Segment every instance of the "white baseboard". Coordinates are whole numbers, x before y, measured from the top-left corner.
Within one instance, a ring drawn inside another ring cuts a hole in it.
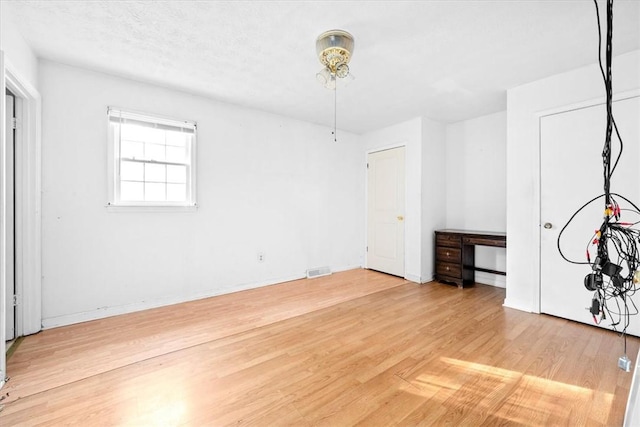
[[[521,304],[515,303],[507,298],[507,299],[504,300],[503,305],[505,307],[514,309],[526,312],[532,313],[535,312],[530,309],[532,308]]]
[[[506,276],[476,271],[475,274],[475,282],[478,283],[489,285],[502,288],[506,288]]]
[[[340,272],[357,269],[361,269],[364,268],[363,266],[359,265],[353,265],[351,266],[331,267],[332,271],[335,272]]]
[[[226,287],[218,288],[195,294],[186,296],[174,296],[159,298],[127,304],[119,306],[103,307],[88,311],[47,318],[42,319],[42,325],[43,329],[48,329],[125,314],[170,305],[217,296],[240,291],[262,287],[295,280],[303,279],[307,276],[303,273],[289,276],[257,282],[236,285],[231,287]],[[346,266],[332,267],[332,272],[338,272],[363,268],[358,265],[356,266]]]
[[[506,288],[506,277],[504,276],[481,272],[475,272],[475,282],[477,283],[489,285],[502,288]],[[420,280],[418,276],[408,275],[405,278],[410,281],[422,284],[430,282],[435,280],[434,276],[428,279],[421,279]]]
[[[42,319],[43,329],[49,329],[89,321],[145,310],[165,306],[212,297],[235,292],[306,278],[305,274],[300,274],[265,281],[242,284],[231,287],[217,288],[196,294],[185,296],[173,296],[148,300],[117,306],[107,307],[103,307],[88,311],[47,318]]]
[[[404,278],[409,281],[420,284],[423,282],[421,282],[421,278],[419,275],[409,274],[405,274],[405,276]]]

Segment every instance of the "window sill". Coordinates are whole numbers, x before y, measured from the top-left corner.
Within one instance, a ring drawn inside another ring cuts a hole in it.
[[[166,213],[196,212],[198,208],[198,205],[180,206],[165,206],[157,205],[159,206],[141,205],[114,205],[108,204],[106,207],[107,212],[114,213],[146,213],[144,212],[153,213],[157,212]]]

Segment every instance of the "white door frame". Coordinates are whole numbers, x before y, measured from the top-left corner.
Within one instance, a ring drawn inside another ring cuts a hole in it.
[[[6,136],[4,130],[5,93],[7,88],[15,95],[17,120],[15,161],[16,175],[15,228],[16,250],[15,257],[16,267],[15,271],[17,304],[16,311],[16,337],[35,333],[41,330],[42,316],[41,298],[42,293],[41,260],[41,98],[37,90],[20,76],[5,57],[4,52],[0,51],[0,70],[2,74],[0,81],[0,94],[3,128],[0,137],[0,153],[6,153]],[[0,369],[3,373],[0,377],[0,387],[4,382],[6,373],[4,317],[5,306],[4,297],[7,284],[3,273],[0,278],[0,318],[3,323],[0,334]],[[1,229],[5,229],[4,219],[6,210],[4,181],[0,176],[0,216],[2,220]],[[0,246],[0,266],[6,262],[5,241]],[[2,154],[0,161],[6,161]]]
[[[365,241],[364,250],[364,264],[365,268],[368,268],[367,262],[368,260],[367,254],[368,242],[368,229],[369,225],[368,210],[368,175],[366,166],[370,154],[378,152],[385,151],[397,148],[404,147],[405,149],[405,203],[404,210],[406,219],[407,207],[406,209],[407,197],[406,198],[407,190],[407,181],[406,156],[407,144],[403,142],[393,144],[369,149],[365,153],[365,167],[364,171],[365,177],[365,192],[364,215],[365,219],[364,223],[365,227],[364,237]],[[405,238],[404,244],[405,270],[403,276],[406,280],[406,265],[407,243],[407,239]],[[406,221],[404,221],[405,235],[406,237]]]

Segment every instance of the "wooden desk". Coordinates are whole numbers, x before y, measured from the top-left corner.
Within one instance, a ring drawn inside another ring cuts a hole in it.
[[[475,271],[480,271],[495,274],[506,275],[506,272],[477,267],[475,265],[475,245],[498,247],[506,247],[506,233],[446,229],[435,231],[435,279],[439,281],[456,283],[459,288],[473,283]]]

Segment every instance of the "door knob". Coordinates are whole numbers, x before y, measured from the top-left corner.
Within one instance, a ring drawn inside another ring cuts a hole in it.
[[[399,221],[403,221],[404,219],[405,218],[401,215],[397,216],[397,218]]]
[[[548,222],[544,224],[544,228],[546,229],[550,229],[552,228],[552,224]]]

